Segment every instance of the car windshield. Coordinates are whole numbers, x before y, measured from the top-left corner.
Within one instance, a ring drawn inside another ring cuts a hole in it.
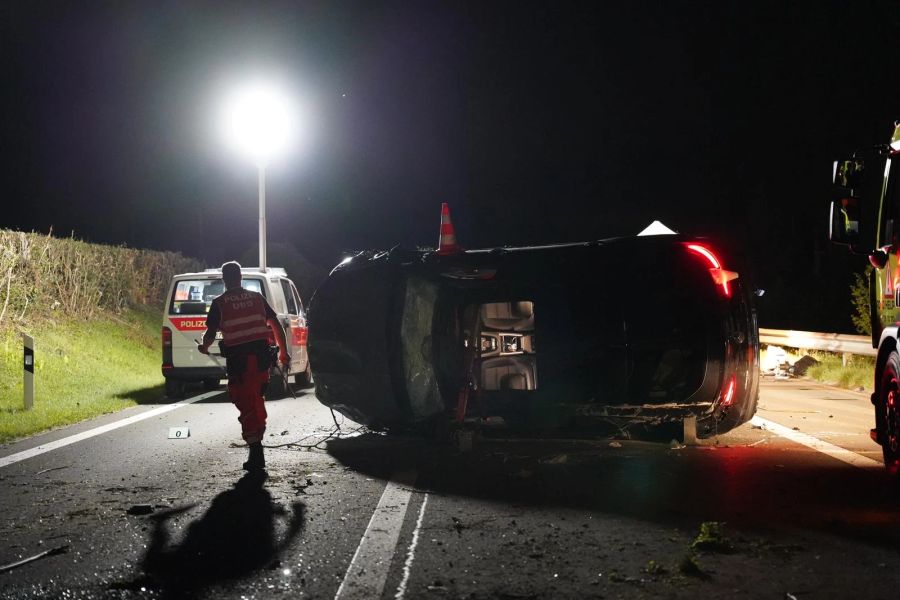
[[[207,279],[181,280],[177,282],[170,300],[169,313],[175,315],[204,315],[208,313],[213,299],[222,294],[226,290],[222,278],[209,278]],[[259,279],[242,279],[241,286],[245,289],[265,294]]]

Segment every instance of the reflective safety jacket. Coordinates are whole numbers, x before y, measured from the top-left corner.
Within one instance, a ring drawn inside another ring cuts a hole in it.
[[[267,322],[266,301],[262,295],[256,292],[239,288],[227,291],[212,301],[219,308],[220,318],[219,328],[222,333],[222,340],[225,346],[232,347],[250,342],[269,339],[270,329]]]

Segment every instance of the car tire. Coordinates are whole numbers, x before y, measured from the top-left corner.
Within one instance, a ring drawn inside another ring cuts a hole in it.
[[[885,465],[891,472],[896,473],[900,472],[900,355],[896,350],[889,355],[882,373],[879,389],[878,401],[876,405],[876,425],[883,452]]]
[[[301,388],[306,388],[313,385],[314,381],[313,374],[309,362],[307,361],[306,369],[303,373],[299,373],[294,376],[294,379],[297,386]]]
[[[203,386],[206,391],[212,391],[218,389],[220,380],[218,379],[203,379]]]
[[[185,395],[185,382],[181,380],[166,378],[165,381],[165,393],[166,397],[174,399],[181,398]]]

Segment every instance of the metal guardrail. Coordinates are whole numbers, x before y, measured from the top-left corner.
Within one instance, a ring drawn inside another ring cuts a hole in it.
[[[810,349],[845,354],[872,356],[877,356],[877,349],[871,346],[871,336],[786,330],[767,329],[759,328],[759,338],[761,343],[804,349]]]

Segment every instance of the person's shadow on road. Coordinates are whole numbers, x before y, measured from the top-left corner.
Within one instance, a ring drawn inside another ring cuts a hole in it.
[[[219,494],[202,517],[190,524],[183,540],[175,545],[171,543],[169,520],[190,509],[191,505],[167,511],[152,517],[154,525],[149,546],[141,565],[146,575],[141,585],[149,585],[160,590],[163,598],[192,598],[208,587],[242,578],[264,568],[277,564],[276,559],[302,528],[304,505],[296,501],[289,510],[273,504],[271,495],[263,486],[265,475],[251,474],[244,475],[231,489]],[[287,519],[282,533],[276,538],[276,519]]]

